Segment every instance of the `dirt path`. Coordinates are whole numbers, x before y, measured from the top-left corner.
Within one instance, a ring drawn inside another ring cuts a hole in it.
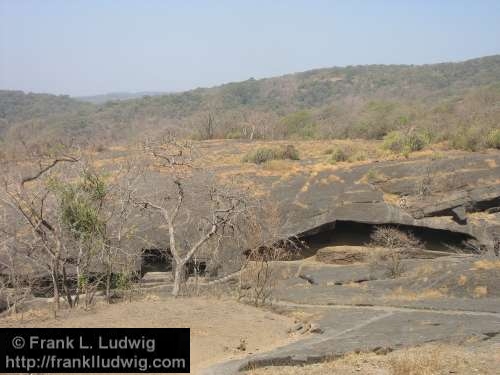
[[[280,300],[272,303],[276,306],[290,307],[297,308],[311,308],[334,309],[351,309],[355,308],[386,312],[399,312],[404,311],[437,313],[441,314],[458,315],[479,316],[500,317],[500,313],[464,310],[441,309],[421,308],[399,306],[399,307],[387,305],[359,305],[337,304],[313,304],[299,303]]]
[[[97,306],[94,311],[72,311],[57,319],[34,317],[21,320],[11,317],[0,320],[0,327],[159,327],[191,327],[191,370],[195,375],[199,369],[207,367],[215,363],[242,357],[254,353],[264,352],[291,341],[286,330],[293,325],[293,319],[238,303],[233,300],[200,298],[163,299]],[[246,351],[238,350],[241,340],[245,341]]]
[[[269,363],[284,363],[295,366],[294,371],[306,362],[316,362],[354,352],[370,352],[383,348],[390,350],[417,346],[430,342],[446,342],[455,343],[459,346],[472,341],[493,343],[493,339],[500,334],[500,313],[439,309],[413,308],[371,305],[367,306],[345,305],[327,305],[305,304],[282,301],[275,301],[274,306],[283,309],[312,315],[312,320],[319,324],[323,332],[318,335],[309,335],[299,340],[264,354],[257,355],[244,360],[221,363],[208,369],[204,374],[217,375],[233,375],[244,366],[255,367],[265,366]],[[275,368],[269,368],[264,372],[256,371],[255,374],[272,374]],[[499,353],[496,345],[487,348],[495,353]],[[275,373],[286,374],[287,368],[283,367]],[[322,367],[318,374],[327,374],[329,370]],[[302,371],[297,370],[296,374],[308,374],[307,370]]]

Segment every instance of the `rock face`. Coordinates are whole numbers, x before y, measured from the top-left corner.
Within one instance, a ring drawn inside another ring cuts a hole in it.
[[[281,238],[303,237],[321,231],[338,222],[402,225],[419,228],[426,228],[463,234],[477,240],[478,246],[493,250],[500,233],[500,151],[490,151],[483,153],[450,152],[439,158],[421,157],[416,159],[373,162],[328,164],[317,160],[294,161],[292,170],[268,170],[264,165],[250,166],[240,164],[217,166],[210,170],[218,183],[231,183],[237,181],[238,186],[246,187],[259,198],[276,205],[280,216],[279,230]],[[168,244],[167,233],[162,227],[163,223],[144,220],[144,236],[153,246],[162,247]],[[186,201],[192,218],[207,216],[207,200],[197,193],[192,196],[187,190]],[[232,265],[221,273],[233,272],[238,266],[236,255],[247,249],[244,244],[227,241],[222,247]],[[190,242],[199,237],[196,227],[187,225],[179,229],[178,242]],[[190,186],[207,186],[214,181],[202,180],[207,169],[194,178]],[[154,186],[165,186],[161,175],[157,175]],[[348,255],[334,255],[339,262]],[[150,189],[153,183],[149,182],[145,189]],[[269,215],[264,210],[262,215]]]
[[[306,285],[304,280],[293,276],[287,276],[279,280],[273,293],[275,309],[308,318],[308,323],[302,322],[288,331],[295,336],[291,342],[269,351],[219,364],[208,369],[202,374],[237,374],[241,371],[266,366],[281,365],[300,366],[306,363],[316,363],[348,353],[373,351],[378,354],[431,342],[455,343],[461,346],[472,342],[497,346],[500,342],[500,291],[497,286],[500,275],[500,261],[472,255],[450,255],[432,259],[404,259],[404,278],[391,278],[381,273],[373,275],[370,264],[334,265],[319,264],[308,259],[300,262],[282,262],[275,265],[278,271],[291,267],[298,269],[316,279],[315,285]],[[294,271],[277,274],[294,275]],[[271,366],[269,373],[273,373]]]
[[[362,246],[331,246],[316,252],[316,259],[326,264],[311,261],[309,257],[301,262],[281,262],[275,265],[279,274],[292,275],[280,281],[273,295],[281,308],[322,315],[314,324],[319,324],[322,334],[311,334],[273,351],[220,364],[206,370],[204,374],[235,374],[241,370],[280,363],[294,365],[320,361],[350,352],[363,351],[381,352],[422,343],[441,340],[463,342],[468,337],[474,336],[486,341],[499,335],[500,317],[500,295],[497,288],[500,268],[482,265],[473,255],[457,255],[434,258],[424,251],[403,261],[405,277],[389,278],[385,269],[374,268],[371,264],[357,263],[363,256]],[[305,238],[314,234],[331,233],[354,223],[372,224],[393,224],[408,227],[432,229],[437,237],[455,234],[477,240],[477,245],[500,249],[500,214],[496,208],[500,206],[500,153],[491,151],[485,153],[451,153],[439,159],[424,158],[363,164],[309,165],[303,161],[303,166],[285,176],[266,173],[255,173],[247,177],[273,202],[278,202],[283,217],[282,230],[284,236]]]
[[[316,258],[317,261],[329,264],[346,264],[363,261],[366,257],[366,250],[364,247],[352,246],[334,246],[322,248],[316,252]]]
[[[336,221],[349,221],[374,224],[397,224],[438,229],[467,234],[475,238],[485,247],[493,248],[495,236],[500,236],[500,216],[492,207],[500,204],[500,152],[492,152],[483,154],[457,153],[435,161],[427,158],[403,161],[390,161],[357,165],[333,166],[295,174],[279,183],[262,177],[258,182],[272,188],[269,194],[272,200],[280,202],[281,211],[286,213],[284,228],[286,233],[291,236],[310,233],[320,227]]]

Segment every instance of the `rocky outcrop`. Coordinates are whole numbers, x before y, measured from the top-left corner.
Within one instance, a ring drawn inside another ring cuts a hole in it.
[[[334,165],[307,160],[294,162],[294,170],[269,171],[261,165],[246,169],[239,165],[219,166],[213,170],[218,183],[237,180],[240,186],[249,186],[249,191],[262,199],[277,205],[280,213],[280,234],[283,238],[302,237],[340,221],[374,224],[392,224],[428,228],[464,234],[473,237],[484,247],[493,249],[496,239],[500,237],[500,212],[495,212],[495,207],[500,206],[500,151],[491,151],[486,153],[447,153],[439,159],[424,157],[418,159],[355,163],[341,163]],[[168,244],[166,231],[159,229],[162,225],[145,219],[143,229],[146,233],[143,237],[156,246]],[[207,205],[203,199],[186,191],[186,202],[189,206],[191,217],[206,216]],[[240,242],[227,241],[223,247],[233,265],[222,273],[235,271],[239,265],[235,255],[245,250]],[[194,226],[181,227],[177,237],[179,241],[190,241],[198,235]],[[193,177],[194,186],[206,186],[211,183],[202,176]],[[165,186],[161,176],[157,175],[158,180],[153,186]],[[151,189],[151,181],[146,188]],[[264,209],[261,215],[267,215]]]
[[[397,224],[419,226],[467,234],[478,239],[480,243],[487,247],[493,247],[495,236],[499,236],[500,214],[494,210],[486,211],[500,203],[500,153],[492,152],[483,154],[452,154],[445,158],[434,160],[426,158],[406,161],[390,161],[352,166],[348,165],[342,166],[326,167],[318,171],[298,173],[279,183],[273,183],[270,187],[270,196],[273,201],[278,201],[286,217],[284,225],[287,234],[291,236],[307,233],[321,226],[338,220],[377,224]],[[266,180],[256,178],[258,182],[266,184]]]

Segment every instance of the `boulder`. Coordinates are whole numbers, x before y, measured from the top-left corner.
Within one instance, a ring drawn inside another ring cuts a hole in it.
[[[452,209],[454,216],[458,222],[465,223],[467,220],[467,215],[465,207],[462,205]]]

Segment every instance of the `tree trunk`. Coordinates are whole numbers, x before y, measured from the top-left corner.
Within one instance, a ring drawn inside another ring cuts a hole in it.
[[[76,268],[76,287],[75,298],[74,302],[75,306],[79,304],[79,296],[82,291],[82,284],[84,281],[82,278],[81,261],[82,263],[83,253],[82,246],[80,245]]]
[[[68,287],[68,282],[65,267],[63,264],[62,268],[63,288],[65,295],[66,293],[66,298],[70,308],[73,308],[74,305],[70,290]]]
[[[179,294],[181,286],[184,281],[185,277],[185,261],[175,261],[174,278],[174,283],[172,293],[173,296],[177,297]]]
[[[54,299],[53,304],[54,312],[54,316],[56,316],[56,314],[59,309],[59,292],[58,281],[59,277],[55,260],[52,266],[51,274],[53,285],[53,297]]]
[[[111,290],[112,272],[112,268],[110,256],[108,253],[108,257],[107,259],[108,263],[106,266],[106,302],[109,303],[111,302]]]

